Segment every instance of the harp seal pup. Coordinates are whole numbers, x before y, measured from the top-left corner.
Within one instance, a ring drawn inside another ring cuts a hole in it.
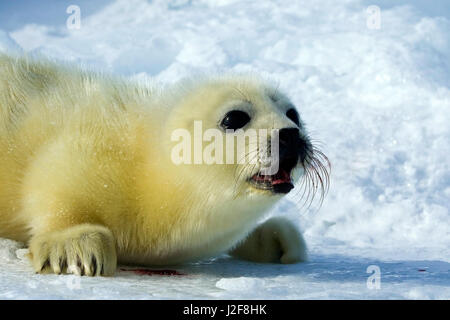
[[[115,273],[117,263],[141,265],[170,265],[200,259],[227,252],[234,256],[253,261],[294,263],[306,260],[306,247],[301,234],[291,222],[282,218],[273,218],[258,226],[268,209],[292,188],[295,181],[305,173],[312,155],[312,147],[297,112],[289,100],[275,89],[252,76],[232,76],[192,81],[172,87],[164,88],[88,71],[40,58],[0,56],[0,236],[28,243],[32,265],[37,273],[69,273],[92,276],[97,275],[109,276]],[[288,133],[280,137],[280,170],[273,176],[262,176],[256,167],[243,164],[185,164],[177,165],[170,159],[173,146],[171,135],[176,128],[184,128],[192,132],[195,120],[201,120],[204,128],[226,129],[239,127],[287,129]],[[286,151],[288,159],[283,163],[282,150]],[[292,140],[285,144],[282,139]]]

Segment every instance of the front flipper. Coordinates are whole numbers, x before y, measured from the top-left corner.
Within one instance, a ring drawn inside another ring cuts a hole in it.
[[[113,236],[110,230],[102,226],[87,224],[82,224],[62,230],[47,233],[35,236],[31,240],[29,246],[30,252],[30,256],[35,271],[39,273],[53,273],[57,274],[66,273],[71,273],[79,275],[98,276],[112,276],[116,270],[117,258],[114,240]]]
[[[300,232],[291,221],[283,218],[277,217],[268,220],[264,223],[256,228],[248,237],[230,252],[231,255],[238,258],[255,262],[275,263],[280,262],[284,264],[289,264],[307,261],[307,251],[305,242]]]

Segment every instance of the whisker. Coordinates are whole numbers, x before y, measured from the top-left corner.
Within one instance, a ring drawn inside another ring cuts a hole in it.
[[[306,205],[306,210],[309,210],[318,195],[318,208],[320,208],[324,201],[325,197],[329,190],[331,165],[327,156],[316,146],[321,143],[316,140],[309,140],[312,142],[311,147],[307,151],[306,157],[303,164],[304,172],[298,193],[303,192],[298,200],[304,204],[299,208],[303,209]]]

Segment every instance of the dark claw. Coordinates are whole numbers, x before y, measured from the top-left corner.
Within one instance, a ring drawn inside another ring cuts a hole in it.
[[[50,267],[50,263],[49,258],[48,260],[47,258],[42,266],[40,271],[42,272],[45,268]]]
[[[95,256],[93,255],[91,259],[92,265],[92,270],[93,268],[92,274],[95,275],[96,275],[97,267],[97,260]]]
[[[77,256],[77,265],[80,269],[82,267],[82,263],[81,260],[79,256]]]
[[[66,259],[62,258],[59,259],[59,264],[61,272],[61,273],[65,273],[64,272],[67,268],[67,264]]]
[[[84,266],[82,264],[81,260],[79,256],[77,256],[77,266],[80,270],[80,274],[83,275],[84,275],[85,271],[84,273]]]

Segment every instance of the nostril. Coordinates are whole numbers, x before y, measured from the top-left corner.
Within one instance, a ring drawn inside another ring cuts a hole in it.
[[[300,136],[298,128],[284,128],[279,130],[279,139],[280,145],[288,146],[288,147],[292,145],[301,138],[300,137]]]
[[[295,162],[299,160],[303,163],[306,158],[308,153],[308,145],[306,140],[300,136],[300,132],[298,128],[284,128],[279,131],[280,156],[282,159],[289,158],[296,159]]]

